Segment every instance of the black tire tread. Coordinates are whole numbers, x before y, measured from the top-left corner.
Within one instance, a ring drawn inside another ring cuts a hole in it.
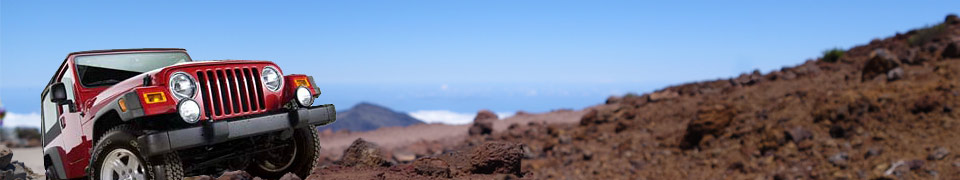
[[[319,135],[316,126],[312,125],[311,124],[308,128],[310,133],[308,134],[310,135],[314,145],[313,152],[314,150],[313,156],[315,157],[312,157],[313,161],[310,166],[311,167],[304,167],[301,173],[303,173],[302,176],[305,177],[309,176],[313,168],[318,167],[319,167],[319,156],[321,152],[321,144],[318,135]]]
[[[164,173],[164,177],[168,179],[180,179],[184,178],[184,173],[182,163],[180,158],[178,154],[174,153],[168,153],[156,158],[155,162],[149,164],[152,165],[147,168],[152,172],[157,172],[154,170],[162,170]]]
[[[152,160],[143,157],[139,157],[144,161],[147,172],[146,173],[147,179],[158,179],[154,176],[158,169],[163,171],[166,179],[182,179],[184,175],[180,158],[176,153],[169,153],[157,157]],[[95,142],[93,153],[91,155],[90,161],[86,169],[88,178],[92,180],[96,180],[95,166],[100,154],[107,150],[107,145],[111,144],[113,140],[111,139],[101,139]],[[101,137],[109,137],[110,134],[115,133],[125,133],[134,137],[144,134],[131,125],[124,125],[119,125],[106,131]],[[133,144],[131,146],[135,147],[137,152],[142,152],[139,145]]]

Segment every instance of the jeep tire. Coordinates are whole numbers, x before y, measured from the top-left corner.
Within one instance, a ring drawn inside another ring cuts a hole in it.
[[[129,175],[134,179],[160,180],[163,179],[182,179],[184,175],[180,158],[174,153],[159,155],[151,159],[145,158],[140,152],[140,147],[135,138],[143,132],[126,125],[121,125],[108,130],[95,145],[87,170],[89,179],[94,180],[98,180],[108,178],[103,176],[102,172],[107,171],[106,174],[115,178],[123,179],[122,176]],[[116,162],[127,166],[122,167],[115,167]]]
[[[284,142],[294,147],[285,148],[264,152],[263,154],[254,156],[252,164],[247,169],[253,176],[271,179],[277,179],[289,172],[295,173],[298,177],[306,177],[310,175],[310,171],[318,165],[318,157],[321,147],[317,134],[316,126],[310,125],[310,126],[294,129],[293,136],[287,140],[293,142]],[[272,161],[273,163],[263,159],[262,157],[276,156],[279,155],[292,155],[292,159],[286,158],[281,158],[289,160]]]
[[[59,178],[59,177],[56,173],[52,167],[48,167],[45,169],[46,171],[45,175],[46,179],[47,180],[58,180]]]

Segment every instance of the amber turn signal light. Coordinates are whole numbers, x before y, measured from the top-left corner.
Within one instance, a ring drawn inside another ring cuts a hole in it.
[[[166,102],[167,100],[163,92],[151,92],[149,93],[144,93],[143,96],[146,104],[152,104],[157,103]]]
[[[307,78],[303,77],[302,78],[298,78],[294,80],[296,86],[299,87],[310,87],[310,84]]]
[[[127,111],[127,107],[125,102],[123,98],[120,98],[118,101],[118,103],[119,107],[122,112],[126,112]]]

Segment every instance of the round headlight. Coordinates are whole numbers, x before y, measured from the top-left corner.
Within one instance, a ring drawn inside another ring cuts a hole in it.
[[[195,80],[191,76],[186,73],[182,72],[177,72],[170,76],[169,87],[170,90],[175,97],[179,99],[189,98],[193,98],[197,91],[197,85]]]
[[[313,97],[311,93],[306,87],[301,86],[296,89],[295,93],[296,97],[295,97],[297,102],[300,106],[304,107],[308,107],[313,104]]]
[[[195,123],[199,121],[200,117],[200,113],[201,111],[199,106],[197,102],[191,99],[182,99],[178,104],[178,112],[180,116],[185,122],[190,123]]]
[[[274,67],[268,66],[263,69],[261,76],[262,76],[262,80],[265,85],[269,90],[273,91],[277,91],[279,90],[283,83],[282,75]]]

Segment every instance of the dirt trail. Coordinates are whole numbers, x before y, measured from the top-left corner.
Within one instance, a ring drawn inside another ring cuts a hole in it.
[[[390,149],[405,148],[412,145],[428,143],[435,144],[441,144],[444,146],[452,146],[460,143],[466,138],[469,125],[420,124],[404,127],[390,127],[378,129],[374,131],[360,132],[339,132],[335,133],[329,132],[321,133],[320,140],[323,145],[323,156],[330,157],[339,157],[346,148],[356,139],[361,138],[367,141],[375,143],[386,149]],[[527,124],[531,122],[546,123],[554,124],[557,123],[577,123],[582,115],[586,113],[586,110],[574,111],[562,110],[553,112],[534,114],[521,114],[502,119],[494,123],[494,131],[498,132],[505,131],[512,124]]]
[[[23,162],[27,167],[37,174],[45,174],[45,169],[43,168],[42,149],[39,147],[34,147],[32,148],[11,148],[12,152],[13,152],[13,156],[12,161],[18,161]]]

